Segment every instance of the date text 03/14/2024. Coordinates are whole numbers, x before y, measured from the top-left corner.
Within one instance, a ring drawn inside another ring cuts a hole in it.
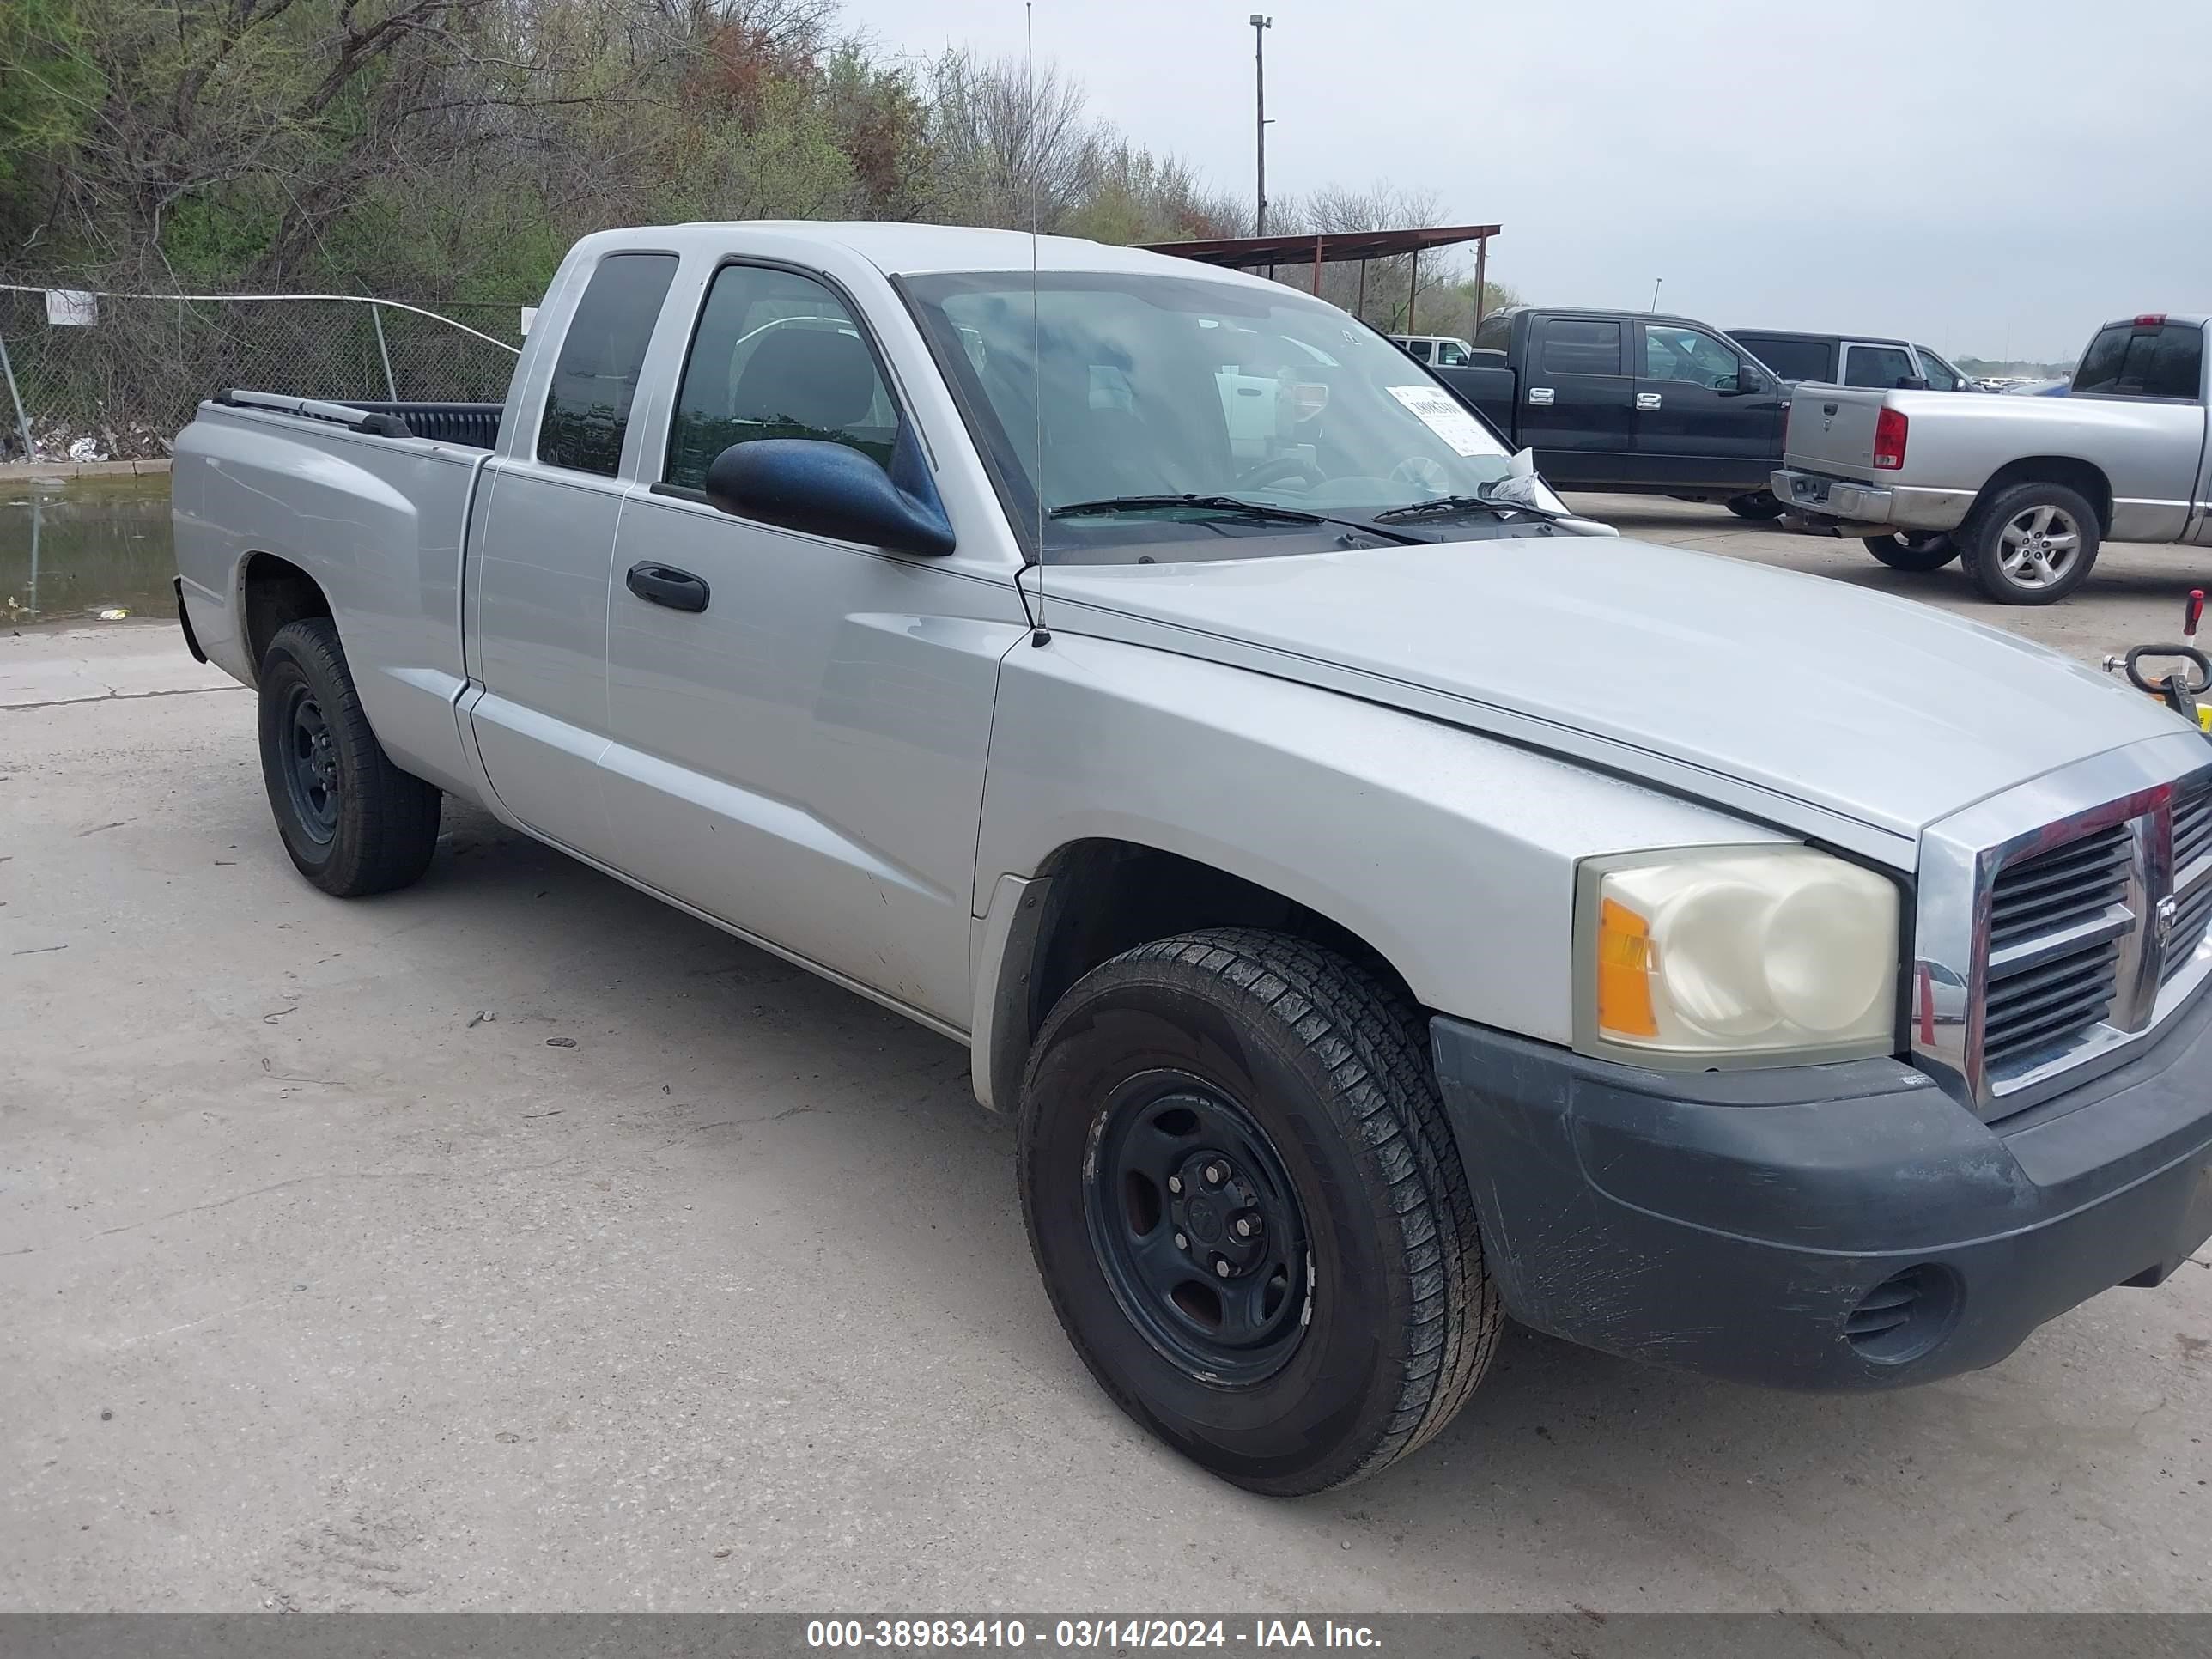
[[[1066,1650],[1246,1647],[1255,1649],[1330,1648],[1377,1650],[1382,1642],[1370,1626],[1325,1620],[1260,1618],[1237,1626],[1220,1619],[1059,1619],[1048,1622],[1004,1618],[975,1619],[810,1620],[805,1636],[809,1648],[909,1650],[967,1648],[1036,1648]]]

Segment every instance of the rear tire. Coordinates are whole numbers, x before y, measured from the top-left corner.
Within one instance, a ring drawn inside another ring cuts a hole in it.
[[[1875,558],[1892,568],[1911,572],[1926,572],[1942,568],[1960,556],[1960,549],[1948,532],[1901,531],[1887,535],[1863,538],[1863,544]]]
[[[1374,1473],[1432,1437],[1460,1409],[1489,1364],[1502,1320],[1462,1166],[1436,1090],[1421,1012],[1362,968],[1304,941],[1254,929],[1219,929],[1165,939],[1125,952],[1085,975],[1054,1006],[1040,1035],[1023,1088],[1018,1156],[1025,1221],[1045,1287],[1069,1340],[1103,1389],[1131,1417],[1195,1462],[1236,1484],[1273,1496],[1316,1492]]]
[[[421,877],[434,852],[441,803],[441,791],[395,766],[380,745],[362,710],[333,622],[320,617],[292,622],[277,631],[264,655],[259,673],[259,735],[264,782],[286,851],[301,873],[322,890],[341,897],[362,896],[408,885]]]
[[[1784,504],[1769,491],[1759,491],[1730,498],[1725,504],[1730,513],[1741,519],[1755,521],[1768,521],[1779,518],[1785,510]]]
[[[2080,493],[2066,486],[2047,483],[2027,483],[2008,487],[1979,506],[1960,533],[1966,569],[1987,597],[2003,605],[2048,605],[2066,598],[2087,580],[2101,545],[2100,525],[2095,508]]]

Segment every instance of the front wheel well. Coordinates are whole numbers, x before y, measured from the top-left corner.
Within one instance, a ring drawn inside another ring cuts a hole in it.
[[[262,659],[276,632],[289,623],[310,617],[333,617],[332,608],[319,585],[304,569],[287,560],[269,553],[254,553],[246,559],[240,577],[245,626],[244,636],[252,672],[258,684]]]
[[[1046,895],[1033,927],[998,964],[989,1054],[978,1057],[988,1068],[992,1106],[1001,1111],[1015,1109],[1023,1067],[1048,1015],[1067,990],[1093,968],[1139,945],[1205,928],[1255,927],[1322,946],[1362,966],[1411,1004],[1417,1000],[1389,958],[1354,931],[1279,891],[1194,859],[1128,841],[1098,837],[1061,847],[1038,868]]]
[[[2021,458],[2006,464],[1990,477],[1977,495],[1972,512],[1977,512],[2007,489],[2021,483],[2048,483],[2072,489],[2090,502],[2098,514],[2100,535],[2109,534],[2112,509],[2112,493],[2110,482],[2101,469],[2088,462],[2060,455]]]

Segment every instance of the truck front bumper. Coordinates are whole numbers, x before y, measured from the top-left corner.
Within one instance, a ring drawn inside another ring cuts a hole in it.
[[[1916,1070],[1891,1060],[1732,1073],[1662,1073],[1595,1060],[1442,1017],[1431,1024],[1439,1079],[1482,1226],[1486,1256],[1509,1311],[1533,1328],[1607,1352],[1741,1381],[1811,1389],[1886,1389],[1990,1365],[2005,1358],[2038,1326],[2111,1286],[2158,1285],[2212,1236],[2212,996],[2128,1065],[1999,1123],[1987,1125]]]

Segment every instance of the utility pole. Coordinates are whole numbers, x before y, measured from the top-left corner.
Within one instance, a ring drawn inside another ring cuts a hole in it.
[[[1249,20],[1255,33],[1255,95],[1256,178],[1255,234],[1260,236],[1266,235],[1267,201],[1265,183],[1265,127],[1268,123],[1264,112],[1264,31],[1272,27],[1272,18],[1255,12]]]

